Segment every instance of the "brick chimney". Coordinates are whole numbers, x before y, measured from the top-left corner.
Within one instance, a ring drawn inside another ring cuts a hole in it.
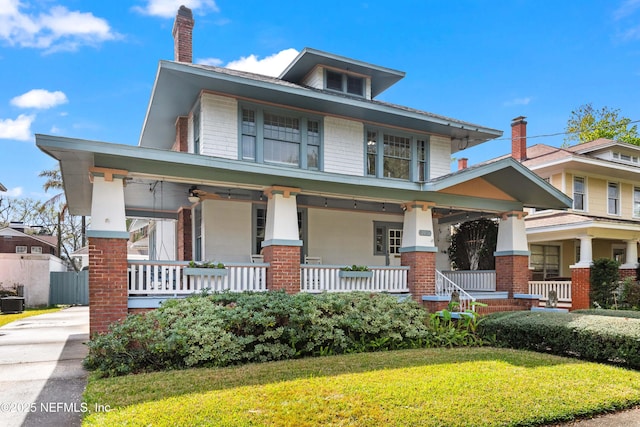
[[[184,6],[181,6],[178,11],[175,19],[172,34],[174,38],[174,60],[178,62],[192,63],[192,33],[194,22],[191,9]]]
[[[467,168],[468,163],[468,159],[466,158],[462,158],[458,159],[458,170],[462,170]]]
[[[527,159],[526,127],[527,123],[524,116],[520,116],[513,119],[511,124],[512,128],[512,157],[517,161],[521,162]]]

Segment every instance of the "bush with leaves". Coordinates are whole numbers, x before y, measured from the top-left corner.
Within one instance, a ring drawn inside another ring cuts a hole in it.
[[[415,302],[409,299],[402,301],[391,295],[356,292],[341,294],[325,293],[317,295],[302,293],[291,295],[280,292],[254,293],[230,293],[227,292],[166,301],[159,309],[143,314],[131,315],[122,321],[111,326],[109,332],[94,337],[89,343],[89,353],[84,362],[85,367],[107,376],[120,375],[137,372],[204,366],[218,366],[323,355],[408,348],[481,344],[465,323],[434,324],[434,318]]]
[[[624,285],[621,297],[621,300],[623,307],[633,310],[640,310],[640,283],[630,278],[624,280]]]
[[[590,301],[592,305],[607,309],[616,305],[615,292],[618,288],[620,279],[619,268],[619,263],[612,259],[604,258],[594,260],[590,273]]]

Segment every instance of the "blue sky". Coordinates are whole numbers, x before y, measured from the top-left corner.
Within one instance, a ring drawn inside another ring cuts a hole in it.
[[[531,137],[561,133],[572,110],[585,103],[620,109],[623,116],[640,121],[640,0],[588,0],[574,1],[530,0],[466,1],[425,0],[388,2],[328,0],[313,4],[297,1],[177,0],[86,1],[77,0],[0,0],[0,180],[14,197],[46,198],[38,172],[57,166],[54,161],[35,147],[34,132],[134,145],[138,140],[159,59],[173,60],[172,24],[180,3],[194,9],[194,61],[275,74],[302,48],[310,47],[406,72],[406,77],[377,98],[505,131],[505,137],[459,153],[472,164],[510,152],[510,119],[527,115],[529,143],[562,144],[564,136]]]

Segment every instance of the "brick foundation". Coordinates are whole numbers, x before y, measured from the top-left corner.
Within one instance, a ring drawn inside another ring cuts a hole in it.
[[[89,297],[90,319],[90,335],[106,332],[110,324],[127,316],[128,311],[127,266],[127,240],[119,238],[101,238],[89,237]]]
[[[447,309],[449,302],[447,301],[423,301],[423,305],[426,310],[430,313],[435,313],[442,310]]]
[[[527,255],[508,255],[506,256],[495,256],[496,266],[496,291],[509,292],[509,297],[513,297],[513,294],[519,293],[528,294],[528,284],[530,273]]]
[[[590,268],[573,268],[571,271],[571,278],[572,282],[571,287],[571,291],[572,303],[571,310],[584,309],[588,309],[590,306],[590,299],[589,295],[590,291]]]
[[[621,268],[619,269],[620,279],[623,280],[627,278],[630,278],[634,280],[637,280],[637,271],[635,268],[631,269],[625,268]]]
[[[421,304],[423,295],[435,295],[435,264],[436,252],[405,252],[401,254],[401,265],[410,267],[407,277],[409,290],[414,300]]]
[[[300,254],[301,248],[298,246],[281,246],[275,245],[263,247],[264,262],[271,264],[267,269],[267,290],[285,290],[286,293],[291,294],[299,293],[301,284],[300,281]]]

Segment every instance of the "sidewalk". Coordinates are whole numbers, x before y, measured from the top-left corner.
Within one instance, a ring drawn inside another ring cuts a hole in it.
[[[622,411],[610,414],[597,416],[593,418],[554,425],[554,427],[640,427],[640,407],[636,407],[636,408],[624,411]]]
[[[12,323],[0,328],[0,426],[80,426],[82,415],[81,397],[87,382],[87,373],[82,367],[81,362],[87,353],[85,343],[89,338],[89,307],[71,307],[55,313],[29,317]]]

